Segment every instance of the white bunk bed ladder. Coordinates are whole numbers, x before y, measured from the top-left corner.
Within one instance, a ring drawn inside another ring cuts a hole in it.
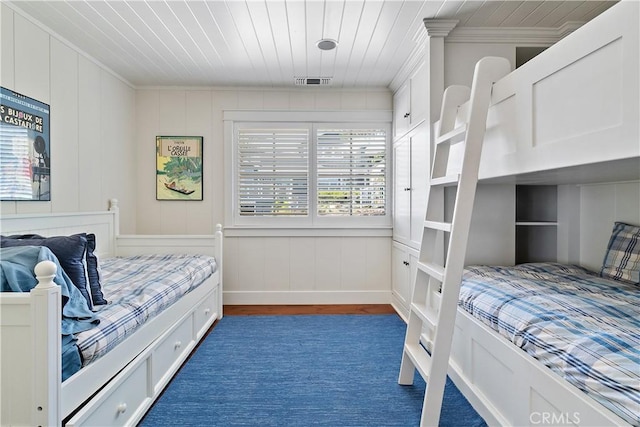
[[[416,369],[427,383],[420,426],[438,426],[446,380],[463,268],[476,188],[481,151],[493,83],[511,71],[511,64],[506,58],[485,57],[476,64],[471,90],[465,86],[451,86],[444,92],[439,131],[435,141],[435,151],[430,184],[427,197],[427,206],[419,258],[414,285],[398,383],[406,386],[412,384]],[[455,201],[451,222],[446,222],[444,216],[444,190],[445,186],[457,186]],[[449,165],[449,153],[451,145],[462,143],[462,167],[454,168]],[[456,124],[459,106],[468,101],[468,120]],[[446,257],[442,248],[446,243]],[[455,173],[446,171],[454,169]]]

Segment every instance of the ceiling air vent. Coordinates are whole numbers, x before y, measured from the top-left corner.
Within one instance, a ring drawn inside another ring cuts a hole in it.
[[[294,77],[295,85],[310,86],[323,86],[330,85],[332,81],[332,77]]]

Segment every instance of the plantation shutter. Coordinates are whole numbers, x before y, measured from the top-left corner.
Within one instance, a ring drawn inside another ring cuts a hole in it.
[[[365,129],[317,129],[317,208],[319,216],[384,216],[386,204],[386,134],[385,130]]]
[[[237,136],[237,152],[238,170],[237,177],[238,211],[241,216],[279,217],[286,216],[306,216],[309,212],[309,130],[305,128],[255,128],[239,126]]]

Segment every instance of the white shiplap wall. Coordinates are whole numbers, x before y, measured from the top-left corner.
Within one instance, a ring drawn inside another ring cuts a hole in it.
[[[137,90],[136,100],[137,182],[138,197],[137,210],[138,233],[185,234],[205,234],[213,232],[215,223],[224,223],[224,200],[225,183],[223,111],[228,110],[287,110],[294,111],[391,110],[391,93],[386,90],[338,90],[327,88],[258,89],[246,88],[147,88]],[[390,258],[391,240],[390,236],[343,236],[339,234],[295,236],[284,233],[264,236],[229,234],[225,239],[225,304],[304,304],[327,303],[388,303],[390,299]],[[155,201],[155,139],[156,135],[203,135],[204,201]]]
[[[1,214],[40,212],[93,211],[108,209],[108,198],[117,198],[121,201],[122,233],[136,232],[134,218],[136,194],[134,175],[136,160],[133,138],[135,92],[129,85],[61,39],[5,5],[0,3],[1,64],[0,84],[4,87],[39,100],[50,105],[51,131],[50,135],[52,172],[51,179],[52,202],[1,202],[0,207]]]
[[[617,183],[586,185],[580,187],[580,264],[596,271],[600,271],[614,222],[619,221],[635,225],[640,225],[640,182]]]

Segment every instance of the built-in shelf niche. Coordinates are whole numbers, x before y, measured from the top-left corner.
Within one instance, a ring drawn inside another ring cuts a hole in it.
[[[557,186],[549,185],[516,185],[516,250],[515,263],[557,261]]]

